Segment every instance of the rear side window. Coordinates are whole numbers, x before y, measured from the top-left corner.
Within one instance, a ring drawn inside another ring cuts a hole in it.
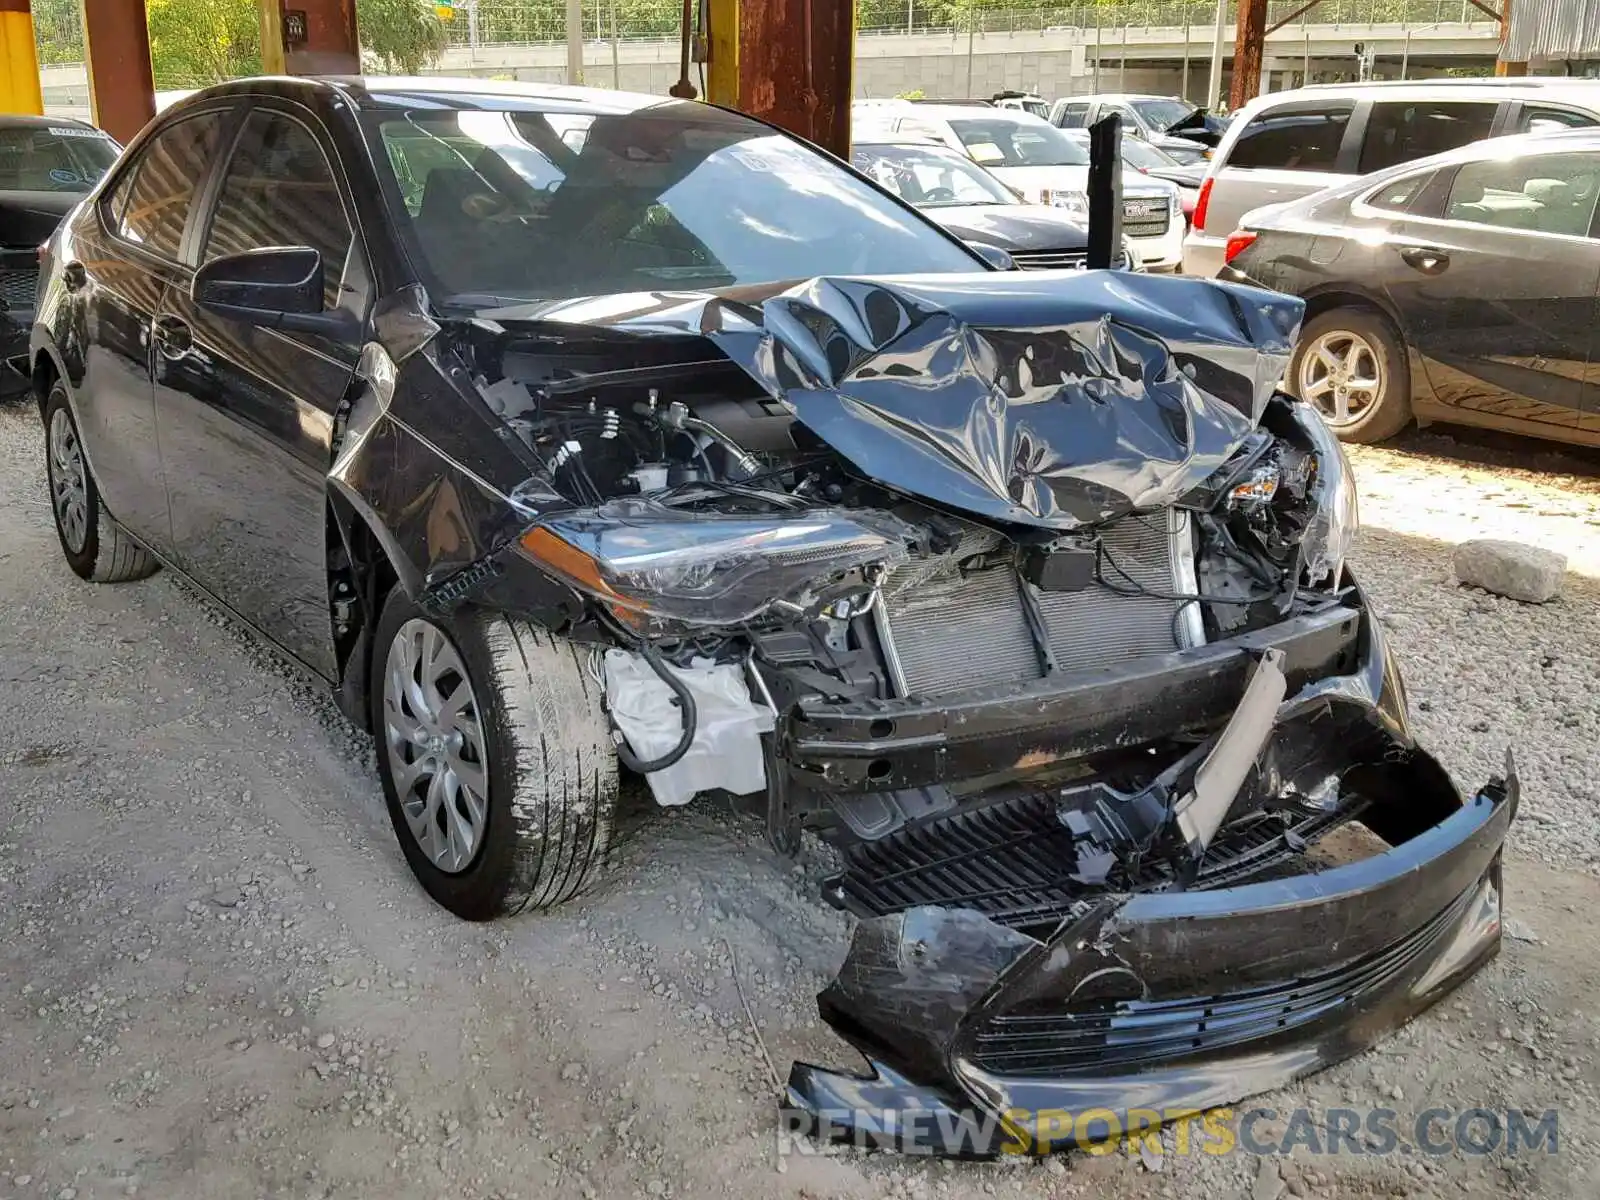
[[[1444,215],[1449,219],[1500,228],[1587,237],[1590,232],[1600,191],[1600,161],[1588,154],[1549,154],[1506,160],[1495,159],[1466,163],[1459,169],[1452,184]]]
[[[1497,108],[1495,102],[1379,102],[1372,104],[1359,163],[1359,173],[1365,174],[1446,151],[1489,136]]]
[[[1438,172],[1424,171],[1390,183],[1367,196],[1366,203],[1371,207],[1388,211],[1405,212],[1411,211],[1426,187]]]
[[[1081,128],[1085,126],[1089,108],[1088,102],[1072,102],[1064,105],[1063,109],[1054,123],[1063,128]]]
[[[184,119],[158,132],[146,146],[133,166],[132,182],[117,187],[114,231],[117,236],[163,257],[176,260],[196,187],[218,154],[225,114],[213,111]]]
[[[1242,131],[1228,154],[1226,167],[1331,172],[1336,170],[1340,147],[1353,110],[1352,102],[1272,108],[1255,116]]]
[[[1600,123],[1595,117],[1588,114],[1566,109],[1544,107],[1533,105],[1524,105],[1521,116],[1521,130],[1532,133],[1556,131],[1570,128],[1591,127]]]

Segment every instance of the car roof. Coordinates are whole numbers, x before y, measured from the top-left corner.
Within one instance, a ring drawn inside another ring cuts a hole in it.
[[[654,107],[686,103],[669,97],[547,83],[449,77],[367,76],[278,77],[266,76],[234,80],[199,89],[182,104],[228,95],[292,95],[335,91],[361,110],[432,108],[454,110],[490,109],[537,111],[557,106],[572,111],[619,115]],[[728,112],[704,105],[706,112]]]
[[[38,129],[67,126],[86,129],[97,129],[92,124],[75,118],[52,116],[41,116],[25,114],[9,114],[0,114],[0,129],[17,128],[25,129],[29,128]]]
[[[1522,92],[1542,96],[1566,96],[1580,97],[1592,103],[1600,103],[1600,79],[1523,76],[1515,77],[1451,78],[1427,80],[1395,80],[1313,84],[1261,98],[1273,102],[1289,101],[1301,96],[1326,96],[1332,94],[1377,94],[1389,98],[1422,98],[1444,94],[1456,97],[1480,93],[1486,96],[1500,96]]]

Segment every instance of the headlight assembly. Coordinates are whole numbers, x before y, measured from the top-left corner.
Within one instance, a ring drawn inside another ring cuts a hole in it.
[[[868,592],[874,583],[869,576],[907,560],[910,528],[888,513],[827,509],[755,515],[690,511],[643,499],[624,499],[593,508],[554,515],[524,533],[519,543],[522,554],[619,614],[699,626],[735,626],[776,608],[805,613],[837,596],[840,587]]]
[[[1313,586],[1325,583],[1337,586],[1342,573],[1345,560],[1359,526],[1357,492],[1353,473],[1342,445],[1312,405],[1297,401],[1289,407],[1313,451],[1315,467],[1310,484],[1312,511],[1302,539],[1303,563],[1306,581]]]

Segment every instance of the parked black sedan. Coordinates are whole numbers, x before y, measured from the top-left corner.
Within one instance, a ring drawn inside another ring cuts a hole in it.
[[[0,397],[27,391],[27,358],[38,274],[38,250],[64,216],[96,184],[117,157],[120,147],[102,131],[72,119],[9,114],[0,116]]]
[[[1335,431],[1348,441],[1371,442],[1390,437],[1415,420],[1464,423],[1575,443],[1600,444],[1600,386],[1592,376],[1600,354],[1594,338],[1597,282],[1600,278],[1600,132],[1577,131],[1484,141],[1370,176],[1298,201],[1247,213],[1227,246],[1224,279],[1250,282],[1305,298],[1308,314],[1287,380],[1296,393],[1316,404]]]
[[[1087,260],[1088,226],[1057,207],[1027,203],[971,159],[930,141],[856,143],[850,159],[855,167],[970,245],[1004,250],[1019,270],[1083,268]],[[1122,262],[1138,263],[1125,239]]]
[[[823,1012],[872,1059],[874,1077],[797,1063],[786,1095],[793,1111],[903,1145],[977,1154],[1062,1149],[1061,1111],[1138,1103],[1163,1112],[1208,1109],[1357,1051],[1470,976],[1499,947],[1499,853],[1517,803],[1514,771],[1466,797],[1411,735],[1397,667],[1345,561],[1354,530],[1353,483],[1341,448],[1311,407],[1275,391],[1299,324],[1300,301],[1231,285],[1118,271],[1000,272],[892,193],[772,126],[696,102],[482,81],[275,79],[208,88],[164,111],[47,245],[32,352],[52,506],[65,560],[83,578],[126,581],[171,564],[332,685],[349,717],[373,731],[385,802],[408,864],[431,896],[460,916],[482,919],[563,902],[594,878],[606,852],[625,769],[666,806],[709,790],[748,796],[781,853],[812,829],[840,855],[823,897],[859,920]],[[1336,858],[1323,836],[1357,823],[1371,836]]]

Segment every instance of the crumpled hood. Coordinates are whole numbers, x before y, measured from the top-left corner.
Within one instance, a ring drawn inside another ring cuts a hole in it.
[[[862,473],[904,493],[991,519],[1062,531],[1171,503],[1211,475],[1254,428],[1284,371],[1304,308],[1297,298],[1211,281],[1098,271],[959,274],[866,279],[836,277],[714,293],[657,293],[540,303],[478,314],[501,323],[578,324],[649,336],[697,335],[711,342]]]

